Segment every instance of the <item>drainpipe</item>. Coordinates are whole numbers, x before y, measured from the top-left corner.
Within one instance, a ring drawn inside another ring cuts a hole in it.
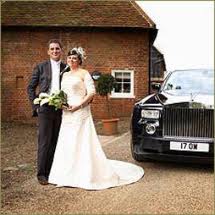
[[[148,64],[149,66],[148,81],[149,79],[148,86],[148,94],[151,94],[151,75],[152,63],[151,59],[152,55],[151,57],[151,52],[152,46],[156,38],[158,32],[158,28],[157,30],[155,25],[154,27],[156,28],[153,28],[149,29],[149,60]]]

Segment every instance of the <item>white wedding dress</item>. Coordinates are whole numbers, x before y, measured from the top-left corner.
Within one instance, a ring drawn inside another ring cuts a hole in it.
[[[111,160],[107,159],[103,151],[96,132],[91,114],[90,105],[85,107],[74,112],[63,111],[62,122],[53,162],[48,182],[60,186],[78,187],[91,190],[98,190],[132,183],[139,180],[144,174],[144,170],[139,166],[126,162]],[[69,105],[79,104],[80,102],[87,93],[95,93],[95,89],[93,81],[89,73],[85,75],[84,81],[79,77],[69,72],[64,74],[62,82],[62,90],[67,93]]]

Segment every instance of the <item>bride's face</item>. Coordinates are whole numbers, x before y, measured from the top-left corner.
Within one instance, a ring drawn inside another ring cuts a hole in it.
[[[79,60],[77,55],[71,55],[67,57],[67,63],[70,67],[75,68],[79,66]]]

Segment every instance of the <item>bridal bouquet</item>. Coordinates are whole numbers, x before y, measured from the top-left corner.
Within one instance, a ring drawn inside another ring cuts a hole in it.
[[[46,93],[40,93],[38,98],[35,98],[33,102],[35,104],[39,104],[41,106],[45,104],[47,104],[55,107],[55,110],[63,108],[62,107],[62,105],[68,106],[67,101],[67,96],[65,92],[61,90],[57,92],[50,95]]]

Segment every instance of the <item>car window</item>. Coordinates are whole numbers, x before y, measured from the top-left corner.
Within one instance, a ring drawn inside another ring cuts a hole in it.
[[[214,94],[214,71],[212,70],[191,70],[187,71],[183,70],[184,71],[174,71],[168,78],[164,85],[162,90],[166,92],[167,93],[177,95],[184,95],[192,93],[194,94],[198,93],[203,94]]]

